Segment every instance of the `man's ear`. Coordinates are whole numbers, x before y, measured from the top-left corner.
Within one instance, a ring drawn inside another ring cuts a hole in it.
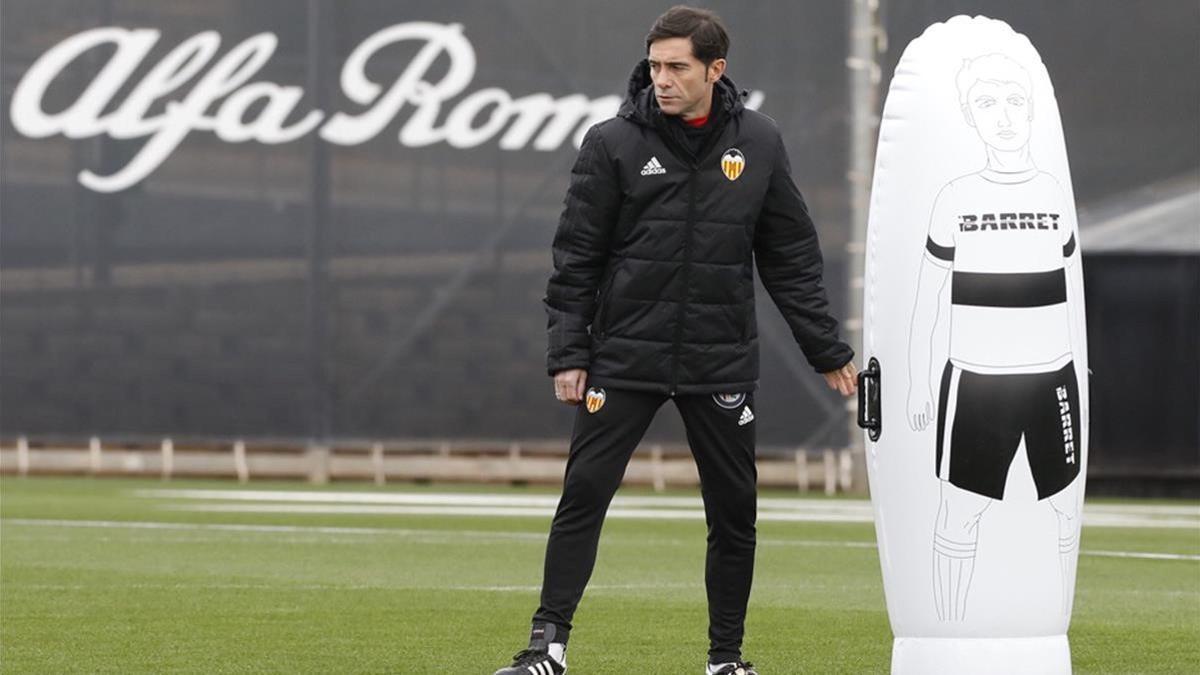
[[[713,61],[706,69],[706,82],[710,81],[714,82],[718,81],[725,71],[727,61],[723,58],[720,58]]]
[[[962,114],[967,124],[973,128],[976,126],[973,117],[969,104],[963,104],[961,107]]]

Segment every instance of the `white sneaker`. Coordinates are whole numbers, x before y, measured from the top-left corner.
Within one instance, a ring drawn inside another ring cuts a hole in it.
[[[708,664],[706,667],[706,675],[758,675],[752,663],[748,662],[737,661],[719,664]]]

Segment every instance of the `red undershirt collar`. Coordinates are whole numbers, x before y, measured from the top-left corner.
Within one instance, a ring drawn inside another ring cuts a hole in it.
[[[710,116],[706,116],[692,119],[690,120],[682,120],[684,123],[686,125],[693,128],[698,128],[704,126],[707,122]]]

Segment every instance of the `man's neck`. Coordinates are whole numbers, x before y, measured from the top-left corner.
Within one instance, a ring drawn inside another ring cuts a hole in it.
[[[690,111],[687,111],[680,114],[680,119],[686,123],[701,118],[708,118],[712,108],[713,91],[713,87],[710,86],[707,96],[703,99],[702,106]]]

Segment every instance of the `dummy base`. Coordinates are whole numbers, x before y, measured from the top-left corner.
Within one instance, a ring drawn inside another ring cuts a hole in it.
[[[1070,649],[1066,635],[1023,638],[898,638],[894,640],[891,675],[1011,675],[1018,672],[1024,675],[1071,675]]]

